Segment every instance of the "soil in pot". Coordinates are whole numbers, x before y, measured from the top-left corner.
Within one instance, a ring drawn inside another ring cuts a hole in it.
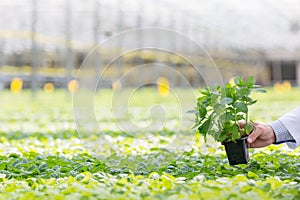
[[[249,156],[247,144],[247,137],[245,137],[233,142],[224,142],[225,148],[227,154],[228,160],[230,165],[243,164],[247,164],[249,160]]]

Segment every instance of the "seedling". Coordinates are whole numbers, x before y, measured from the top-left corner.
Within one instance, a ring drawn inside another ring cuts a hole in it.
[[[258,101],[251,99],[251,92],[258,92],[265,93],[266,91],[259,86],[255,85],[256,79],[252,76],[245,80],[237,75],[234,79],[234,84],[226,83],[225,86],[218,85],[208,86],[200,90],[201,95],[197,100],[197,105],[196,109],[192,111],[195,115],[195,124],[194,128],[197,128],[200,134],[204,136],[206,142],[207,135],[212,136],[216,141],[224,143],[233,142],[234,144],[238,140],[250,134],[253,128],[249,119],[249,106],[254,104]],[[245,121],[244,127],[239,127],[239,121]],[[248,147],[245,144],[246,140],[242,140],[244,141],[242,145]],[[225,144],[225,148],[227,148],[227,144]]]

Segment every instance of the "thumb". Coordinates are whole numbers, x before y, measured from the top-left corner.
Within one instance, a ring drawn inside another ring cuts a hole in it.
[[[251,144],[252,143],[261,135],[261,133],[255,129],[254,130],[249,136],[248,135],[247,142]]]

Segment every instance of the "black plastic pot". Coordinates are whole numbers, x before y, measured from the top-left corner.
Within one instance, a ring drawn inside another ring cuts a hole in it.
[[[224,142],[224,144],[228,159],[230,165],[243,164],[247,164],[249,160],[249,156],[247,144],[247,137],[243,137],[245,138],[242,138],[233,142]]]

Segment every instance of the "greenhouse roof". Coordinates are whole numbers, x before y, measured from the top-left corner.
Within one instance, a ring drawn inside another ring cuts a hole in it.
[[[138,0],[128,0],[124,1],[120,0],[64,0],[54,0],[50,1],[40,0],[36,4],[37,16],[36,29],[37,33],[51,37],[58,38],[64,38],[68,29],[68,22],[71,35],[71,39],[79,43],[88,44],[94,42],[95,38],[95,16],[99,18],[99,41],[106,39],[109,36],[118,32],[138,27],[151,27],[156,26],[174,29],[184,33],[201,43],[207,46],[218,48],[237,49],[241,50],[246,49],[253,49],[265,51],[278,51],[293,52],[300,51],[300,4],[298,0],[283,0],[279,1],[263,0],[254,0],[250,1],[242,0],[190,0],[186,1],[178,0],[150,0],[146,1]],[[33,8],[31,0],[2,0],[0,3],[0,9],[2,16],[0,19],[0,40],[3,36],[3,31],[13,31],[12,38],[17,37],[20,32],[30,32],[32,24],[31,20]],[[10,40],[8,45],[11,49],[22,46],[30,46],[30,42],[26,42],[20,43],[20,41]],[[72,14],[69,20],[66,20],[68,11]],[[98,3],[99,7],[94,6]]]

